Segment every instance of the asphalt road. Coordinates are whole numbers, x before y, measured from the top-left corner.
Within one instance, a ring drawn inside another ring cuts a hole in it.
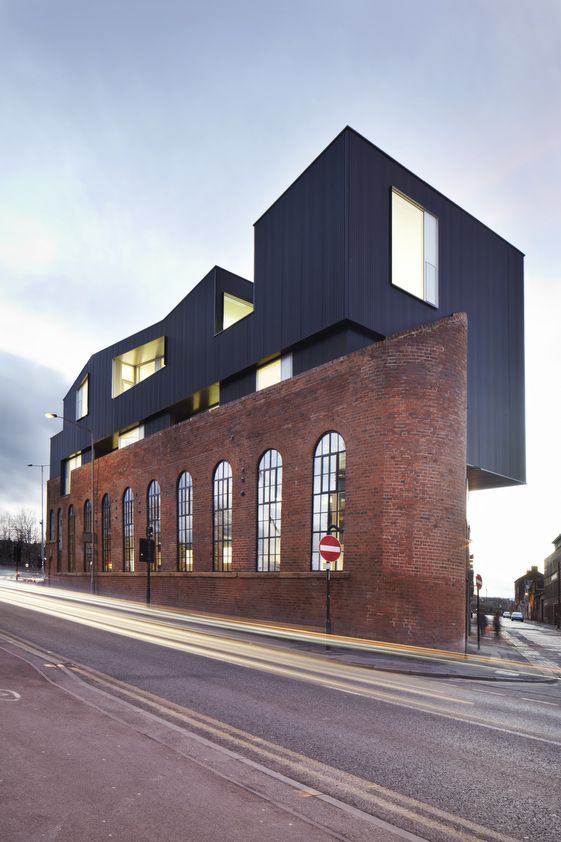
[[[561,836],[561,688],[559,684],[447,680],[386,673],[328,661],[322,655],[283,649],[260,640],[252,642],[190,628],[178,620],[152,622],[145,617],[96,606],[58,606],[47,594],[34,610],[10,603],[10,596],[1,592],[0,630],[32,642],[70,662],[84,665],[139,691],[139,704],[144,699],[166,717],[166,703],[178,705],[192,719],[189,727],[284,774],[297,775],[300,781],[430,840],[513,839],[557,842]],[[512,631],[513,636],[535,634],[527,628]]]

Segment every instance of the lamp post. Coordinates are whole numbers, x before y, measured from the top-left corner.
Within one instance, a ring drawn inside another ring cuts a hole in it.
[[[557,560],[557,628],[561,630],[561,560],[559,557]]]
[[[41,571],[44,578],[45,573],[45,539],[44,516],[44,467],[50,467],[50,464],[40,464],[28,463],[27,467],[37,467],[41,469]]]
[[[90,437],[91,459],[90,484],[91,484],[91,538],[92,550],[90,566],[90,579],[91,593],[95,595],[95,578],[96,556],[95,527],[95,497],[94,474],[94,435],[91,429],[73,420],[53,412],[46,412],[45,417],[50,419],[55,418],[71,424],[88,433]]]

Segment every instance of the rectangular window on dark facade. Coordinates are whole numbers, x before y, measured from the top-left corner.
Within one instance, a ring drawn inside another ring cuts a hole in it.
[[[76,421],[88,415],[89,409],[89,378],[87,375],[82,381],[76,392]]]
[[[392,205],[391,209],[392,219],[392,284],[420,299],[434,306],[438,306],[438,219],[419,205],[396,190],[392,190]]]

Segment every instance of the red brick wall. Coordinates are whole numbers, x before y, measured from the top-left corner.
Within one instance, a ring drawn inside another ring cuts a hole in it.
[[[129,485],[134,491],[136,557],[146,525],[146,494],[149,481],[157,478],[162,490],[162,570],[152,576],[152,602],[234,615],[320,626],[324,623],[324,574],[310,572],[312,465],[315,446],[322,434],[333,429],[342,435],[347,447],[345,572],[333,575],[332,598],[333,631],[385,640],[458,648],[463,646],[465,601],[466,356],[467,350],[467,318],[462,313],[397,335],[263,391],[195,417],[96,461],[95,521],[99,536],[102,496],[108,492],[111,500],[113,573],[97,574],[98,592],[144,599],[145,567],[137,562],[134,575],[122,572],[122,495]],[[256,573],[256,481],[259,458],[270,447],[280,451],[283,461],[282,541],[281,574]],[[231,573],[212,573],[212,474],[221,459],[229,460],[233,473],[233,560]],[[193,477],[194,573],[176,572],[176,482],[183,469]],[[82,569],[83,502],[90,494],[90,467],[86,465],[72,473],[72,494],[59,499],[60,480],[50,481],[48,509],[62,507],[64,515],[63,570],[67,570],[67,508],[72,501],[77,511],[77,571]],[[56,545],[48,543],[53,583],[87,590],[89,578],[83,575],[56,575]],[[97,566],[99,571],[101,547],[98,543]]]

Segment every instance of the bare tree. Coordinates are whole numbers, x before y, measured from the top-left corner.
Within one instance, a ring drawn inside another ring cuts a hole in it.
[[[10,513],[2,510],[0,513],[0,541],[8,541],[12,540],[13,534],[12,515],[11,517]]]
[[[14,540],[23,544],[33,544],[38,542],[39,538],[39,526],[35,515],[32,510],[21,508],[11,517],[12,527],[12,536]]]

